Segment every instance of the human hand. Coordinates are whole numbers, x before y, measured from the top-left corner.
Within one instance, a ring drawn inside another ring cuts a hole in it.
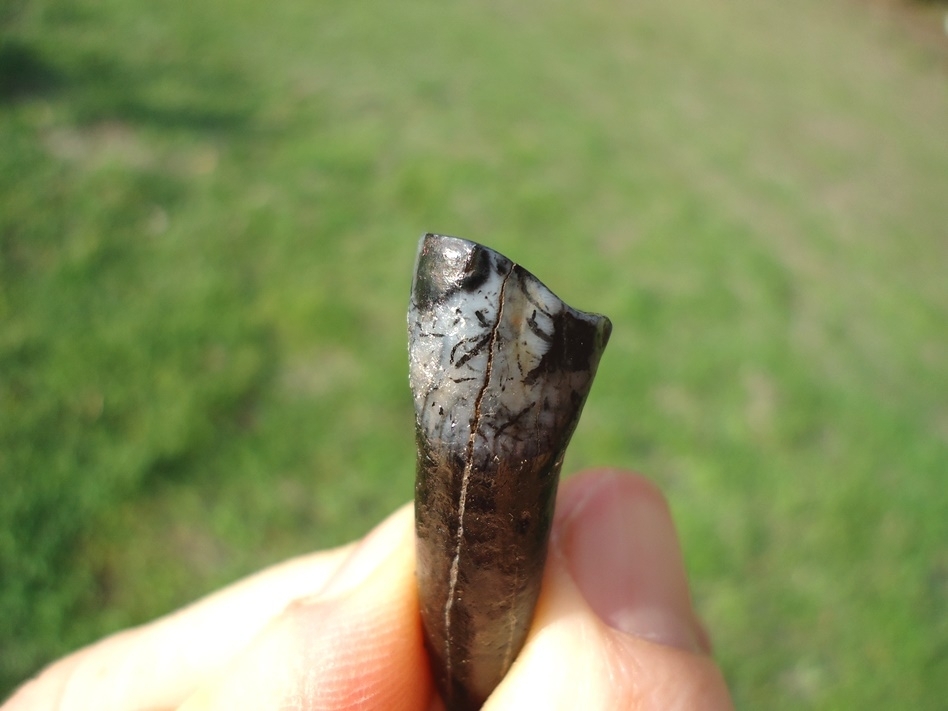
[[[442,708],[433,687],[423,643],[414,578],[414,548],[411,506],[405,505],[358,543],[292,560],[259,573],[153,623],[114,635],[60,660],[18,690],[0,711],[156,711],[175,708],[184,711],[287,709],[337,711],[353,709],[424,711]],[[589,471],[564,481],[560,489],[541,595],[527,642],[511,669],[484,707],[485,711],[512,709],[732,709],[724,679],[709,655],[710,643],[692,608],[677,536],[663,495],[648,481],[631,473]]]

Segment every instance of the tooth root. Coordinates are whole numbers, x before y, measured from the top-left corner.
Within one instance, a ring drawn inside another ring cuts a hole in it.
[[[427,234],[420,242],[409,310],[410,381],[416,412],[417,471],[415,501],[418,588],[425,638],[437,684],[449,711],[478,709],[503,677],[525,641],[540,588],[559,473],[567,444],[577,423],[612,326],[607,318],[571,309],[525,269],[489,248],[455,237]]]

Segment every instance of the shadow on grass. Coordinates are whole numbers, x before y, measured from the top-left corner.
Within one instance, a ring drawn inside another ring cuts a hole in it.
[[[184,67],[175,62],[140,68],[117,62],[107,57],[94,55],[85,57],[72,74],[69,88],[78,123],[93,123],[104,120],[117,120],[159,129],[225,132],[238,130],[248,125],[254,114],[254,105],[242,98],[251,95],[239,74],[231,70],[207,67]]]
[[[141,66],[88,50],[77,56],[50,52],[33,43],[7,37],[0,40],[0,105],[55,95],[64,99],[76,123],[85,124],[115,120],[159,129],[227,132],[242,129],[252,120],[255,106],[248,98],[252,93],[240,73],[232,67],[185,63],[181,57],[175,57]]]
[[[41,54],[25,43],[9,40],[4,42],[0,39],[0,104],[13,103],[18,100],[48,93],[60,87],[63,82],[62,76]]]

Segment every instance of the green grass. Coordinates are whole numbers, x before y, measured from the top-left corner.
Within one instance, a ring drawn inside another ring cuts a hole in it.
[[[948,161],[946,76],[942,62],[856,3],[664,2],[374,3],[19,0],[0,19],[0,696],[50,658],[114,629],[149,619],[270,561],[354,538],[412,494],[412,413],[407,387],[404,316],[416,238],[429,229],[487,242],[529,267],[568,302],[610,315],[616,329],[566,464],[569,471],[596,463],[639,468],[667,490],[681,530],[697,600],[740,708],[941,708],[948,693]]]

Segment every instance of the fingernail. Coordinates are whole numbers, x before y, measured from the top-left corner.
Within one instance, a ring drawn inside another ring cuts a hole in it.
[[[661,494],[641,478],[609,473],[602,473],[583,484],[588,488],[572,506],[563,522],[557,545],[565,555],[570,572],[588,603],[606,624],[621,631],[660,643],[696,652],[701,651],[703,635],[692,608],[686,575],[676,532],[669,512]]]

